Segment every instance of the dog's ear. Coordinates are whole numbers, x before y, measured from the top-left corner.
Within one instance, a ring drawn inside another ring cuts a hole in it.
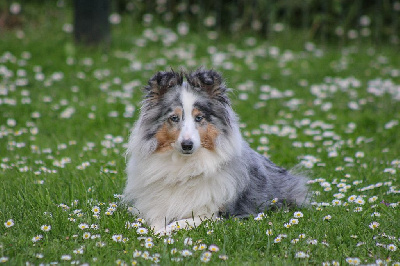
[[[168,89],[177,85],[182,85],[183,81],[183,76],[181,72],[177,73],[172,70],[170,71],[162,71],[157,73],[148,81],[148,85],[144,89],[146,93],[147,93],[145,97],[146,101],[153,102],[158,102],[161,97],[168,91]]]
[[[186,75],[187,80],[190,86],[195,90],[206,91],[210,97],[219,101],[224,104],[229,104],[229,99],[227,95],[228,90],[225,85],[224,81],[221,75],[217,72],[213,70],[206,70],[201,68],[197,70]]]

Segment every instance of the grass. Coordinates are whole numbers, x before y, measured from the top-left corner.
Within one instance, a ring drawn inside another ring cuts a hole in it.
[[[199,34],[191,31],[186,35],[179,35],[174,28],[144,27],[123,16],[121,23],[113,26],[113,40],[110,48],[99,49],[74,46],[71,33],[63,31],[63,26],[72,22],[70,8],[26,6],[23,28],[3,31],[0,46],[0,237],[0,260],[10,265],[59,263],[120,264],[126,263],[197,264],[208,260],[206,250],[213,244],[220,250],[212,253],[209,262],[213,264],[285,265],[300,264],[359,264],[384,263],[399,265],[400,227],[399,196],[400,146],[399,138],[400,102],[400,61],[398,48],[387,46],[320,47],[316,44],[298,42],[293,32],[293,41],[287,42],[287,37],[267,41],[250,35],[235,40],[221,34],[216,41],[206,38],[207,32]],[[291,168],[300,162],[309,169],[314,205],[308,209],[300,209],[303,216],[289,228],[285,227],[299,210],[269,211],[258,219],[237,220],[231,219],[220,222],[208,222],[191,231],[181,231],[172,236],[173,241],[155,237],[150,231],[143,235],[137,233],[138,220],[119,204],[118,198],[124,187],[124,150],[130,128],[137,117],[142,87],[156,71],[182,67],[193,69],[201,65],[221,71],[234,91],[231,96],[235,109],[241,118],[242,132],[253,148],[268,156],[279,165]],[[40,230],[43,225],[51,225],[50,231]],[[155,244],[150,248],[144,247],[147,240]],[[94,206],[99,207],[100,213],[94,216]],[[377,228],[371,229],[374,221],[380,223]],[[112,239],[122,234],[121,241]],[[184,244],[189,237],[192,245]],[[359,202],[352,202],[352,194]],[[272,235],[265,234],[271,228]]]

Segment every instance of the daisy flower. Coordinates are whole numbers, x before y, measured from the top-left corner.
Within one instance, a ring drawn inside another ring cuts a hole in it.
[[[295,254],[295,258],[307,258],[310,256],[304,252],[300,251]]]
[[[291,241],[292,244],[295,244],[299,242],[299,239],[297,238],[293,239]]]
[[[345,197],[346,196],[342,193],[337,193],[333,195],[336,199],[340,199]]]
[[[323,219],[324,220],[330,220],[332,218],[331,215],[326,215],[328,216],[324,216]]]
[[[146,248],[152,248],[154,245],[154,243],[152,242],[146,242],[145,245]]]
[[[133,251],[133,256],[134,258],[139,257],[143,254],[141,253],[143,252],[136,250]]]
[[[296,224],[300,223],[299,222],[298,219],[290,219],[289,223],[293,225]]]
[[[258,215],[253,219],[257,221],[258,221],[263,219],[264,217],[264,213],[258,213]]]
[[[188,250],[184,249],[186,250],[183,250],[181,251],[181,255],[184,257],[192,256],[192,252]]]
[[[95,234],[97,235],[93,235],[89,238],[93,239],[96,239],[101,237],[101,235],[99,234]]]
[[[283,239],[279,236],[274,239],[274,243],[280,243],[282,240]]]
[[[123,237],[121,236],[123,235],[113,235],[112,238],[113,241],[117,242],[121,242]]]
[[[363,198],[359,197],[355,200],[356,203],[361,205],[365,204],[365,202]]]
[[[92,209],[92,212],[95,214],[99,214],[100,212],[100,207],[96,206],[95,205]]]
[[[198,250],[203,250],[207,249],[207,245],[205,244],[200,244],[198,248]]]
[[[99,228],[99,225],[97,224],[91,224],[90,228],[96,230],[100,229]]]
[[[144,251],[141,256],[142,258],[146,260],[150,258],[150,253],[148,251]]]
[[[148,232],[149,231],[145,228],[142,227],[138,228],[136,232],[139,234],[144,235],[142,234],[147,234]]]
[[[142,224],[139,222],[135,222],[130,225],[134,228],[139,228]]]
[[[41,228],[42,231],[47,232],[51,230],[51,226],[49,225],[42,225]]]
[[[166,238],[168,239],[164,239],[164,243],[169,244],[173,244],[175,242],[173,238]]]
[[[348,202],[354,202],[357,198],[357,196],[355,195],[350,195],[352,196],[348,197]]]
[[[302,218],[303,217],[303,213],[298,211],[294,213],[294,217],[297,218]]]
[[[289,223],[285,223],[284,226],[286,228],[290,228],[291,226],[291,224]]]
[[[226,255],[219,255],[219,259],[224,260],[224,261],[228,260],[228,256]]]
[[[85,232],[82,237],[84,239],[89,239],[91,237],[91,233],[89,232]]]
[[[397,250],[397,246],[393,244],[389,244],[387,247],[388,250],[391,251],[396,251]]]
[[[340,206],[342,204],[341,200],[337,199],[336,199],[332,201],[332,205],[335,206]]]
[[[72,251],[74,252],[72,253],[77,254],[83,254],[84,252],[83,248],[80,248]]]
[[[115,262],[116,265],[123,265],[123,266],[127,265],[125,262],[120,259],[117,259]]]
[[[82,230],[90,228],[89,227],[89,225],[85,223],[82,223],[77,226]]]
[[[2,256],[4,257],[0,257],[0,263],[4,263],[8,261],[9,259],[10,258],[6,257]]]
[[[272,229],[268,229],[266,232],[266,233],[268,236],[273,235],[273,233]]]
[[[191,238],[185,238],[184,243],[184,245],[192,245],[193,243]]]
[[[359,151],[355,153],[355,157],[358,158],[363,158],[365,154],[363,153],[365,152]]]
[[[208,249],[210,250],[208,251],[214,252],[218,252],[219,251],[219,247],[213,244],[211,245],[210,245]]]
[[[172,248],[170,252],[172,254],[170,255],[175,255],[178,251],[178,249],[176,248]]]
[[[346,262],[351,265],[359,265],[360,263],[360,259],[358,258],[346,258]]]
[[[370,225],[369,223],[369,227],[373,230],[379,227],[380,224],[379,223],[374,221],[374,223],[373,221]]]
[[[61,260],[67,261],[71,260],[71,255],[62,255],[61,258]]]
[[[376,196],[374,196],[368,199],[369,204],[370,203],[376,202],[375,201],[379,198]]]
[[[32,242],[34,242],[34,243],[42,239],[44,237],[42,235],[38,235],[32,238]]]
[[[9,220],[4,223],[4,225],[7,227],[5,228],[9,228],[13,226],[14,226],[14,220],[13,219],[9,219]]]
[[[107,208],[107,211],[113,213],[116,211],[116,207],[111,206]]]
[[[200,259],[202,262],[206,262],[210,261],[212,254],[212,253],[208,251],[204,253],[203,253],[200,258]]]
[[[316,245],[318,242],[318,240],[314,239],[311,239],[307,240],[307,243],[311,245]]]

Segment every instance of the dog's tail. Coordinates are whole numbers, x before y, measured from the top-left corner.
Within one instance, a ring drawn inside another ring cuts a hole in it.
[[[301,207],[307,207],[310,205],[311,199],[312,194],[309,185],[308,187],[309,175],[310,173],[304,169],[301,165],[297,165],[288,172],[290,183],[286,188],[285,192],[287,201],[293,205]]]

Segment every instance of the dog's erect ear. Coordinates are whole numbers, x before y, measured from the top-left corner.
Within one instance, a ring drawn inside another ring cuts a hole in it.
[[[197,70],[186,75],[187,80],[190,85],[195,90],[203,90],[207,92],[211,98],[215,99],[219,101],[224,104],[229,104],[229,100],[226,93],[228,89],[225,87],[224,81],[221,75],[217,72],[213,70],[206,70],[201,68]]]
[[[177,85],[182,85],[183,79],[183,75],[179,71],[179,73],[172,71],[162,71],[157,73],[148,81],[148,85],[143,89],[148,93],[145,97],[147,101],[153,102],[157,102],[162,96],[164,94],[168,91],[168,89]]]

